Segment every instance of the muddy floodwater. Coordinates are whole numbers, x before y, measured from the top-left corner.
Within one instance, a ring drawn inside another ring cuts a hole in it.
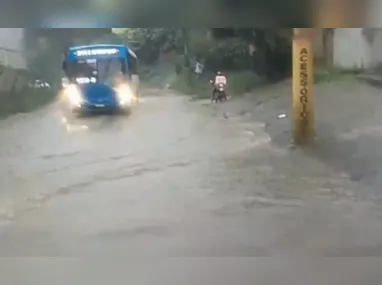
[[[212,105],[207,101],[190,101],[188,97],[161,90],[145,90],[141,104],[128,116],[96,116],[85,118],[67,117],[56,104],[29,114],[17,115],[0,122],[0,257],[15,258],[0,267],[1,284],[49,284],[35,281],[41,278],[50,284],[106,284],[97,270],[92,271],[95,275],[88,279],[72,273],[79,267],[67,264],[54,270],[44,264],[45,274],[39,275],[38,261],[28,265],[23,258],[61,257],[60,261],[70,257],[91,257],[93,261],[80,263],[87,266],[98,264],[105,274],[117,268],[109,263],[102,265],[95,261],[118,257],[135,261],[141,257],[150,262],[158,257],[173,257],[181,259],[158,264],[143,274],[143,264],[125,268],[132,273],[124,284],[337,284],[381,284],[380,263],[366,259],[382,257],[382,214],[379,195],[379,155],[368,155],[371,150],[377,153],[382,125],[378,125],[379,114],[373,104],[357,109],[365,113],[372,108],[373,123],[361,120],[343,123],[343,129],[334,136],[330,120],[336,120],[335,115],[322,116],[318,129],[327,135],[315,148],[302,150],[290,147],[290,114],[288,97],[271,96],[266,92],[255,101],[243,98]],[[300,261],[308,257],[343,257],[343,263],[332,259],[321,265]],[[57,275],[78,281],[60,283]],[[24,279],[16,272],[27,272]],[[326,109],[335,111],[335,106],[329,105]]]

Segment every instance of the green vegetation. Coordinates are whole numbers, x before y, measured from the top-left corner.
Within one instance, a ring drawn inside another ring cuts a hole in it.
[[[230,85],[234,94],[242,94],[248,92],[257,87],[263,85],[261,84],[265,83],[265,79],[260,77],[256,74],[250,71],[243,71],[239,72],[235,72],[231,75],[230,80]]]
[[[10,67],[0,66],[0,83],[2,88],[0,90],[0,117],[3,118],[10,115],[18,113],[30,112],[43,105],[53,100],[57,89],[45,89],[41,88],[37,89],[31,88],[28,83],[33,83],[37,78],[48,82],[54,87],[58,85],[60,77],[60,69],[58,69],[56,64],[52,64],[59,58],[59,54],[52,49],[51,43],[45,39],[39,39],[34,46],[30,46],[27,54],[28,66],[28,70],[16,70]]]
[[[7,86],[10,81],[12,86],[8,86],[0,91],[0,117],[2,117],[21,112],[29,112],[55,99],[55,96],[60,85],[60,80],[63,75],[61,69],[63,51],[69,46],[79,44],[90,43],[94,40],[107,43],[114,42],[120,38],[116,35],[110,33],[111,29],[26,29],[26,56],[28,64],[28,70],[21,71],[12,69],[8,67],[2,67],[0,71],[7,73],[7,77],[4,77],[4,73],[0,74],[0,84]],[[53,89],[35,89],[28,87],[28,83],[32,83],[37,79],[48,82]]]
[[[13,114],[32,111],[49,102],[54,98],[54,92],[50,89],[35,89],[28,86],[28,83],[31,79],[31,74],[25,70],[15,70],[9,67],[1,66],[0,80],[2,85],[3,91],[0,91],[0,118],[3,118]]]
[[[211,92],[212,88],[209,82],[208,78],[197,78],[191,73],[183,73],[177,76],[174,84],[171,87],[183,93],[192,95],[201,98],[207,98],[211,96]],[[250,71],[236,71],[228,74],[228,78],[229,84],[227,92],[230,94],[240,95],[250,91],[255,88],[260,86],[265,83],[265,80],[254,73]]]
[[[30,80],[40,79],[46,81],[54,87],[56,88],[59,86],[62,75],[61,67],[62,63],[62,46],[59,45],[59,43],[44,37],[40,37],[34,42],[29,44],[29,48],[27,54],[28,65],[29,75]]]
[[[330,82],[340,80],[345,80],[357,78],[355,77],[363,72],[361,69],[345,69],[333,68],[329,69],[321,67],[317,67],[315,71],[314,78],[316,84],[321,83]]]
[[[0,118],[3,118],[13,114],[30,112],[46,104],[51,101],[54,96],[51,90],[43,89],[35,89],[26,87],[26,88],[19,92],[7,93],[0,93]]]
[[[62,75],[61,67],[62,53],[68,46],[95,43],[109,43],[120,44],[127,43],[137,54],[140,60],[140,71],[143,84],[149,84],[178,90],[196,97],[209,97],[212,88],[209,82],[218,70],[225,72],[229,81],[228,90],[229,94],[236,96],[250,91],[258,86],[271,82],[276,82],[291,75],[291,45],[292,29],[219,28],[198,28],[119,28],[117,33],[112,33],[110,29],[48,29],[31,34],[27,43],[28,74],[22,74],[17,70],[17,77],[24,78],[20,81],[22,86],[8,94],[0,94],[0,113],[7,114],[32,110],[40,105],[53,100]],[[318,68],[315,74],[315,82],[323,82],[348,78],[359,71],[352,72],[333,69]],[[53,87],[51,91],[33,90],[27,87],[27,83],[39,79],[49,82]],[[204,64],[204,71],[200,78],[196,77],[194,70],[196,62]]]
[[[271,81],[273,82],[284,78],[290,74],[291,66],[291,50],[290,41],[291,29],[252,29],[248,28],[234,29],[223,28],[219,29],[190,29],[186,28],[176,29],[161,28],[141,29],[118,29],[118,42],[123,41],[129,44],[136,52],[141,62],[141,76],[147,82],[151,82],[154,77],[156,82],[161,73],[157,65],[166,66],[163,70],[161,83],[185,93],[203,97],[210,96],[211,88],[209,81],[218,70],[226,72],[229,83],[229,93],[237,95],[247,92],[263,83]],[[194,71],[196,61],[204,64],[204,72],[200,78],[196,78]],[[168,72],[174,73],[170,77]],[[170,70],[167,66],[171,65]],[[172,79],[167,82],[168,78]]]

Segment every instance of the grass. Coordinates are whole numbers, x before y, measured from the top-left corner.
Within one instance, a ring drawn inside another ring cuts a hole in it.
[[[211,94],[212,86],[209,82],[209,79],[206,77],[200,78],[196,78],[195,75],[189,72],[183,72],[183,73],[177,76],[176,79],[172,85],[171,88],[176,90],[182,93],[194,96],[200,98],[209,98]]]
[[[0,118],[3,118],[13,114],[30,112],[46,104],[54,99],[55,92],[54,89],[41,89],[31,88],[27,86],[28,78],[29,75],[27,70],[18,70],[5,66],[0,65],[0,84],[4,84],[9,86],[2,86],[2,91],[0,91]],[[12,89],[8,82],[12,82],[18,79],[19,85],[15,91],[5,91]]]
[[[213,79],[213,73],[210,78],[207,76],[199,78],[196,78],[193,73],[183,72],[182,74],[178,75],[176,80],[171,87],[179,92],[191,95],[197,98],[208,98],[211,96],[212,88],[213,88],[209,80]],[[240,95],[250,91],[255,88],[261,85],[264,82],[256,74],[250,71],[241,71],[239,72],[234,72],[227,74],[228,87],[227,91],[229,95]]]
[[[314,80],[316,84],[319,83],[331,82],[333,81],[344,80],[353,79],[358,75],[362,73],[362,69],[341,69],[337,68],[327,69],[318,67],[314,72]]]
[[[177,76],[176,80],[171,87],[176,90],[182,93],[191,95],[197,98],[209,98],[211,94],[212,88],[211,84],[209,82],[210,78],[205,77],[198,80],[193,73],[189,74],[185,73],[185,72]],[[238,96],[247,93],[256,88],[263,85],[266,81],[251,71],[242,71],[236,72],[229,73],[227,77],[228,81],[228,89],[227,91],[229,95]],[[358,69],[345,70],[336,68],[326,69],[318,67],[314,72],[314,82],[317,84],[342,80],[350,80],[356,78],[362,71]],[[211,79],[214,77],[211,74]]]
[[[259,77],[258,75],[251,71],[241,71],[239,72],[235,72],[228,76],[229,84],[229,90],[232,94],[236,95],[240,95],[246,93],[263,84],[264,84],[265,80]]]

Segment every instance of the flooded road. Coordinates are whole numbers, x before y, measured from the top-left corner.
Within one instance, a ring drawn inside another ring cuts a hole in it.
[[[211,106],[206,102],[191,102],[185,97],[169,93],[159,97],[155,90],[148,93],[142,102],[130,116],[102,116],[78,119],[65,118],[58,108],[51,106],[32,114],[16,116],[0,123],[2,143],[0,147],[0,177],[2,184],[0,195],[0,257],[127,257],[133,260],[138,257],[213,257],[274,257],[272,265],[251,267],[243,258],[234,263],[239,266],[235,272],[223,268],[230,265],[221,259],[212,265],[204,259],[184,265],[180,260],[166,269],[164,264],[155,266],[152,275],[163,269],[169,274],[156,278],[141,279],[130,276],[136,284],[171,284],[169,276],[177,277],[181,284],[195,284],[191,278],[199,278],[199,283],[206,284],[202,275],[215,284],[253,284],[256,279],[263,284],[304,284],[358,284],[367,277],[378,281],[379,268],[366,265],[370,260],[357,259],[363,266],[353,264],[349,274],[343,274],[344,263],[319,268],[288,260],[284,264],[280,256],[337,257],[378,257],[382,255],[382,214],[379,204],[372,199],[360,198],[356,192],[363,186],[351,180],[348,174],[332,168],[314,157],[274,142],[268,133],[264,122],[233,111],[235,102]],[[10,263],[0,268],[0,277],[13,278]],[[240,279],[215,278],[218,270],[230,275],[240,272]],[[188,271],[171,272],[177,266],[184,266]],[[51,281],[55,274],[46,273],[43,277]],[[95,278],[91,284],[106,284]],[[71,269],[65,266],[66,273],[59,271],[67,277]],[[292,266],[291,271],[282,269],[286,265]],[[275,119],[282,126],[286,121]],[[337,266],[343,270],[333,270]]]

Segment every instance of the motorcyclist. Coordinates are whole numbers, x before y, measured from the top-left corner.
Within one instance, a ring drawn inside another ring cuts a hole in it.
[[[212,92],[212,98],[215,98],[215,95],[218,90],[218,85],[223,83],[224,87],[227,85],[227,79],[225,75],[222,72],[218,71],[215,76],[215,78],[213,82],[214,88]]]

